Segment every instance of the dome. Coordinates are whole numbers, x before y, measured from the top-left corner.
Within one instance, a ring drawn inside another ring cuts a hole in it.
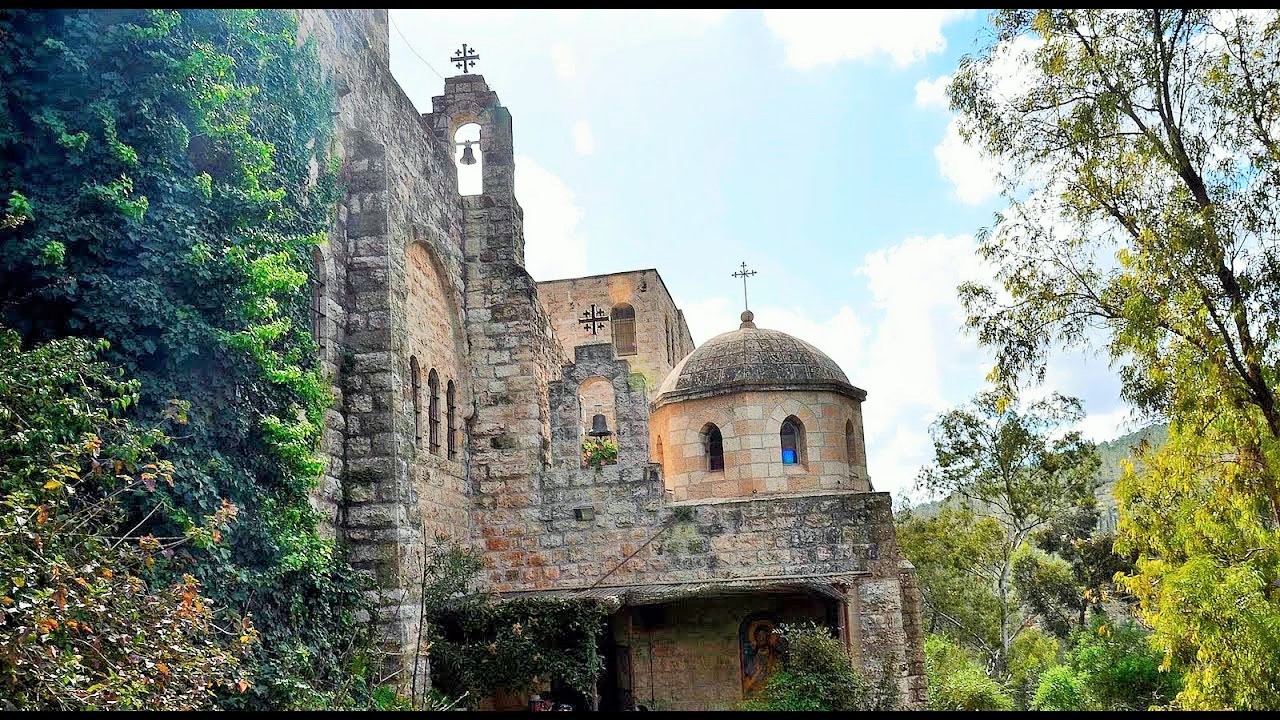
[[[677,364],[661,384],[654,403],[655,407],[674,401],[713,396],[748,390],[823,390],[842,394],[859,401],[865,400],[866,392],[853,386],[839,366],[824,353],[812,345],[780,331],[756,328],[751,313],[745,312],[741,328],[717,336],[703,343]]]

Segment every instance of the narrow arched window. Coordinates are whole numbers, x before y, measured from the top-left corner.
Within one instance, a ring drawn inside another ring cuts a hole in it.
[[[851,466],[855,465],[857,461],[856,441],[854,425],[851,420],[846,422],[845,431],[845,446],[847,463]]]
[[[420,368],[418,360],[415,356],[411,356],[410,364],[411,388],[414,417],[414,428],[415,444],[420,444],[422,438],[421,427],[421,416],[422,412],[421,401],[420,372]]]
[[[635,311],[631,305],[624,303],[618,305],[613,308],[610,315],[613,337],[613,342],[618,356],[636,354]]]
[[[455,383],[450,379],[447,384],[446,397],[446,436],[447,452],[449,459],[455,459],[457,455],[457,444],[456,433],[457,429],[456,416],[456,394]]]
[[[673,356],[673,352],[672,335],[669,318],[664,318],[665,334],[668,363],[670,365],[674,365]]]
[[[707,467],[709,471],[724,471],[724,463],[723,440],[720,429],[714,424],[708,423],[703,429],[702,433],[705,453],[707,460]]]
[[[429,373],[428,381],[429,403],[428,415],[429,429],[429,445],[431,454],[439,454],[440,449],[439,434],[440,419],[439,410],[440,392],[438,374],[434,368]]]
[[[313,268],[311,306],[311,333],[320,348],[325,348],[325,312],[327,277],[326,278],[324,256],[318,248],[313,251]]]
[[[802,462],[803,452],[803,426],[798,419],[793,416],[785,419],[781,425],[780,436],[782,455],[782,461],[784,465],[798,464]]]
[[[664,465],[664,451],[663,442],[661,436],[658,436],[656,440],[655,455],[655,461],[660,465]]]

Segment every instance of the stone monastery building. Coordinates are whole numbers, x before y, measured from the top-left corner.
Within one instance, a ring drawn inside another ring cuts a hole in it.
[[[897,549],[889,494],[872,491],[863,438],[863,404],[867,397],[822,350],[775,329],[758,328],[746,312],[740,324],[695,348],[682,313],[655,268],[539,283],[526,272],[522,211],[514,195],[513,118],[480,74],[463,74],[446,80],[429,113],[420,114],[390,74],[387,10],[299,10],[301,35],[314,40],[336,90],[334,135],[346,190],[329,241],[318,251],[313,321],[337,400],[327,417],[328,476],[316,500],[355,567],[372,572],[380,586],[375,622],[408,665],[414,663],[424,556],[438,536],[460,540],[483,554],[489,586],[506,597],[535,593],[602,598],[616,609],[600,650],[606,662],[595,703],[602,709],[705,709],[731,707],[762,684],[777,656],[768,631],[777,624],[810,618],[833,629],[873,680],[888,672],[907,708],[923,705],[924,677],[919,599],[914,570]],[[618,451],[614,464],[585,467],[582,446],[601,419]],[[460,194],[459,173],[480,168],[480,193]]]

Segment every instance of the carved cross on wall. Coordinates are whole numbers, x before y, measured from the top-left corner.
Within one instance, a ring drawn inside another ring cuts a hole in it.
[[[599,308],[593,303],[588,311],[583,311],[582,315],[578,322],[591,332],[592,336],[597,335],[598,331],[604,329],[604,323],[609,322],[609,315]]]
[[[464,74],[469,73],[469,68],[474,66],[476,60],[480,59],[474,48],[469,48],[465,42],[460,50],[456,50],[450,61],[462,70]]]

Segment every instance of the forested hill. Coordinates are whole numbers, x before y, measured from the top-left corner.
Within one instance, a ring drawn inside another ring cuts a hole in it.
[[[1101,513],[1100,522],[1102,529],[1110,531],[1116,526],[1113,511],[1117,505],[1112,490],[1122,471],[1122,461],[1133,456],[1135,450],[1144,441],[1152,447],[1157,447],[1165,442],[1168,432],[1167,425],[1160,423],[1148,426],[1114,439],[1098,444],[1097,448],[1100,459],[1098,478],[1099,483],[1095,492]],[[941,506],[941,499],[911,506],[912,514],[921,517],[933,516]]]

